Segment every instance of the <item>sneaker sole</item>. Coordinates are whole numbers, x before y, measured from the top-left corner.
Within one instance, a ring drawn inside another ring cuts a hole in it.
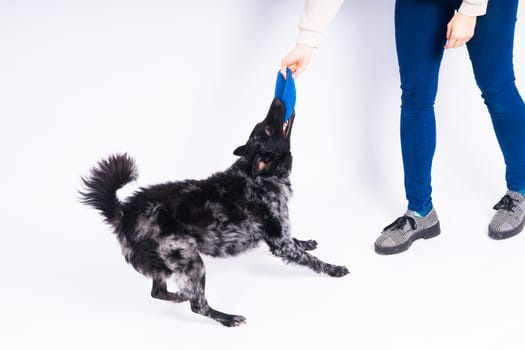
[[[514,229],[507,231],[503,231],[501,232],[492,230],[489,224],[489,234],[488,232],[489,237],[495,240],[502,240],[513,237],[522,231],[524,227],[525,221],[525,220],[523,221],[522,221],[520,225]]]
[[[405,251],[409,249],[413,242],[419,239],[428,239],[433,238],[437,236],[441,233],[439,220],[435,225],[420,231],[420,232],[416,233],[409,238],[406,242],[400,245],[391,247],[382,247],[375,244],[375,252],[382,255],[391,255],[400,253]]]

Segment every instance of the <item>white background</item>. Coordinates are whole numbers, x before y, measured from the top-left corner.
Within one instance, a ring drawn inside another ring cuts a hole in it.
[[[485,106],[476,87],[465,47],[445,53],[437,102],[438,145],[433,170],[434,202],[442,224],[442,235],[430,241],[419,241],[405,254],[387,257],[375,255],[372,244],[382,229],[405,210],[399,138],[399,84],[393,38],[393,1],[348,1],[327,30],[321,48],[314,55],[308,71],[297,80],[297,115],[293,136],[295,196],[290,205],[295,236],[316,239],[320,245],[315,254],[326,261],[348,265],[351,275],[335,280],[275,259],[264,246],[235,258],[223,259],[204,258],[207,268],[207,297],[217,310],[247,316],[248,324],[231,330],[191,312],[188,304],[173,304],[149,298],[150,282],[125,264],[116,240],[97,213],[75,201],[81,178],[95,162],[113,152],[128,152],[136,159],[141,173],[138,182],[123,190],[123,195],[142,185],[185,178],[203,178],[232,164],[234,148],[245,141],[254,124],[264,117],[271,100],[280,59],[293,46],[303,2],[250,0],[196,1],[0,1],[0,156],[1,162],[0,349],[61,348],[286,349],[524,349],[522,333],[525,320],[525,234],[503,242],[488,239],[487,228],[495,204],[505,192],[504,165]],[[525,8],[521,6],[516,35],[515,64],[518,85],[525,89]]]

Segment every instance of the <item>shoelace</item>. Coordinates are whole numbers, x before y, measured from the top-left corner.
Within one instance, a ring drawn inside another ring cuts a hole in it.
[[[492,208],[496,210],[503,209],[509,211],[513,211],[511,210],[518,205],[515,204],[519,201],[514,199],[508,195],[506,195]]]
[[[409,216],[405,215],[398,218],[392,223],[383,229],[385,231],[390,229],[394,229],[395,230],[404,228],[404,227],[408,221],[412,230],[416,230],[417,226],[415,219]]]

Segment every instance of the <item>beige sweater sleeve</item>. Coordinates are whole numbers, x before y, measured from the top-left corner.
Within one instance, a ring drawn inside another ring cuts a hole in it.
[[[319,47],[322,33],[328,24],[331,22],[338,12],[344,0],[306,0],[299,27],[299,35],[296,43],[305,44],[314,47]],[[487,5],[489,0],[463,0],[459,10],[463,14],[469,16],[480,16],[486,14]]]
[[[305,3],[299,27],[299,35],[296,43],[305,44],[313,47],[317,47],[320,45],[321,35],[328,24],[333,20],[340,8],[344,0],[305,0]]]
[[[459,12],[465,15],[470,16],[481,16],[485,14],[486,13],[487,5],[489,0],[464,0],[461,5],[459,9]],[[501,0],[494,0],[497,1],[503,1]]]

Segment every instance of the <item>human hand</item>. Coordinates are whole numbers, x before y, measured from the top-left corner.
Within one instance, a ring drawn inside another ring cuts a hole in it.
[[[457,48],[462,46],[465,44],[473,37],[476,24],[477,16],[466,16],[459,12],[457,12],[448,24],[447,27],[447,42],[444,49]]]
[[[286,68],[290,68],[292,75],[294,79],[305,70],[309,62],[314,49],[313,47],[306,45],[302,44],[298,44],[281,60],[281,72],[286,79]]]

